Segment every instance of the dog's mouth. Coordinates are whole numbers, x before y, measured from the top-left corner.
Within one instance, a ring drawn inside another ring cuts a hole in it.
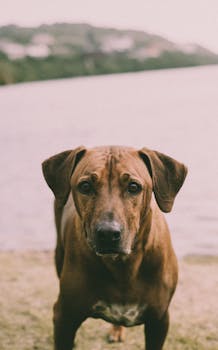
[[[117,255],[121,253],[120,250],[103,249],[96,249],[96,255],[100,256],[109,255],[107,256],[112,255]]]
[[[97,256],[106,257],[110,257],[115,258],[119,256],[125,256],[130,254],[131,253],[130,249],[120,249],[122,248],[116,249],[110,249],[106,248],[102,249],[98,248],[99,249],[95,249],[95,252]]]
[[[131,252],[131,248],[130,246],[129,248],[124,239],[121,238],[119,233],[119,237],[117,237],[114,232],[112,239],[111,236],[107,234],[109,233],[105,231],[105,236],[103,236],[103,239],[97,235],[92,234],[85,236],[87,237],[87,241],[89,246],[96,255],[102,257],[112,257],[112,258],[120,256],[125,257],[123,256],[128,256]],[[91,238],[90,236],[95,236]]]
[[[102,253],[96,252],[96,255],[100,257],[101,257],[105,258],[104,257],[113,259],[114,260],[118,258],[119,256],[119,254],[117,253]]]
[[[93,240],[88,240],[88,244],[90,248],[97,256],[104,257],[110,257],[112,258],[120,256],[126,256],[130,255],[131,251],[131,249],[120,247],[121,246],[116,247],[100,246],[92,241]]]

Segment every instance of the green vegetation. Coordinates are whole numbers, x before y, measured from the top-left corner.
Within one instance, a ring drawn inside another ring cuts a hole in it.
[[[0,252],[1,291],[0,296],[0,306],[1,310],[0,317],[0,350],[7,350],[52,350],[52,306],[57,296],[58,290],[58,281],[55,275],[52,254],[48,252],[26,252],[22,253]],[[180,280],[171,308],[171,325],[165,348],[169,350],[213,350],[218,349],[218,337],[217,332],[218,322],[216,309],[218,289],[218,259],[205,257],[190,257],[180,262]],[[89,319],[83,324],[78,333],[77,340],[77,350],[127,350],[142,350],[144,339],[142,326],[127,329],[125,343],[117,344],[107,344],[106,335],[110,325],[104,321]]]
[[[10,61],[5,57],[3,57],[0,62],[0,84],[8,84],[20,82],[39,80],[45,80],[72,77],[115,73],[132,72],[148,70],[196,66],[201,65],[208,64],[208,60],[195,54],[186,55],[179,53],[166,52],[157,58],[150,58],[143,61],[128,58],[125,54],[117,53],[106,55],[102,53],[98,54],[79,54],[70,57],[50,56],[43,58],[26,57],[22,59]],[[209,64],[214,64],[218,62],[211,60]]]
[[[86,24],[64,24],[45,25],[35,28],[24,28],[12,25],[10,26],[0,27],[0,85],[29,81],[53,79],[91,75],[141,71],[145,70],[184,67],[211,64],[218,64],[218,56],[211,52],[199,46],[195,45],[188,49],[182,48],[164,38],[139,31],[123,30],[119,30],[107,28],[96,28]],[[30,50],[44,50],[44,53],[34,53]]]

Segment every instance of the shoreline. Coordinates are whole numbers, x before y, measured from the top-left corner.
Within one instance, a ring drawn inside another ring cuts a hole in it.
[[[184,66],[160,68],[146,69],[135,71],[129,71],[105,73],[89,75],[82,75],[65,77],[36,80],[24,81],[17,82],[4,84],[0,84],[0,90],[4,88],[9,88],[18,86],[38,84],[44,84],[52,82],[54,83],[72,80],[79,80],[81,79],[86,80],[84,79],[89,80],[93,78],[103,78],[117,76],[121,75],[123,76],[134,75],[138,75],[142,73],[152,74],[156,72],[158,73],[162,71],[167,72],[167,71],[188,70],[188,69],[193,70],[213,68],[216,67],[218,68],[218,63],[212,63],[214,64],[192,65],[188,66]]]

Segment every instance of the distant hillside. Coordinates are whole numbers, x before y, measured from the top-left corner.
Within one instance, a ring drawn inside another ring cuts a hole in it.
[[[192,66],[210,64],[218,64],[218,56],[212,52],[196,44],[182,45],[178,45],[159,36],[146,33],[142,31],[126,30],[121,30],[110,28],[100,28],[85,24],[77,24],[60,23],[51,25],[43,25],[33,28],[25,28],[12,25],[0,27],[0,84],[7,84],[26,81],[53,79],[86,75],[103,74],[155,69]]]

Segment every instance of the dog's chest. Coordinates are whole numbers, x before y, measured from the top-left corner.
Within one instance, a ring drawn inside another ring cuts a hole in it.
[[[92,311],[92,317],[97,318],[101,318],[109,322],[126,326],[132,326],[143,323],[144,321],[143,316],[147,307],[147,305],[130,304],[123,304],[115,303],[110,304],[103,301],[99,301],[93,306]]]

